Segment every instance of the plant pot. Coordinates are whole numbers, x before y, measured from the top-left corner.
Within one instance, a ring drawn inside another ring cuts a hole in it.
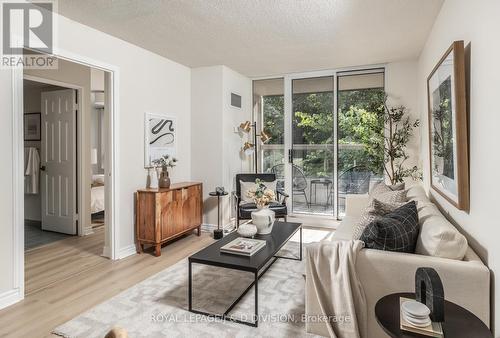
[[[262,235],[271,233],[275,220],[275,212],[267,208],[262,208],[258,210],[251,213],[252,220],[252,224],[256,225],[257,230],[257,234],[262,234]]]
[[[166,167],[162,168],[158,182],[160,188],[170,188],[171,181],[168,175],[168,171]]]

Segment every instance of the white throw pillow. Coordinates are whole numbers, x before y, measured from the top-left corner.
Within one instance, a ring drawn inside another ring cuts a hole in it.
[[[248,197],[248,191],[256,189],[257,186],[256,186],[255,182],[245,182],[240,180],[241,198],[241,203],[246,203],[253,202],[252,198]],[[270,182],[266,182],[262,181],[262,182],[266,187],[267,188],[275,192],[276,192],[276,188],[277,182],[276,180]]]
[[[419,207],[418,213],[420,225],[420,233],[417,242],[415,253],[425,255],[450,259],[463,260],[468,247],[467,239],[445,218],[434,204],[419,201],[422,207]]]

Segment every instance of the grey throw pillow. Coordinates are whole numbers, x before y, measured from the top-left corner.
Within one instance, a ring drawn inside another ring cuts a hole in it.
[[[386,182],[379,182],[373,186],[369,193],[369,195],[375,197],[380,194],[395,191],[400,191],[405,189],[405,184],[404,182],[398,183],[394,185],[388,185],[384,183]]]
[[[361,216],[360,220],[356,223],[355,228],[353,232],[353,239],[356,240],[360,238],[365,228],[369,224],[377,218],[385,215],[393,211],[403,205],[405,203],[393,202],[383,202],[376,199],[372,199],[367,207]]]
[[[410,253],[414,253],[419,232],[419,225],[418,214],[415,201],[411,201],[388,214],[377,218],[367,225],[360,238],[361,241],[365,242],[365,247],[374,249]]]

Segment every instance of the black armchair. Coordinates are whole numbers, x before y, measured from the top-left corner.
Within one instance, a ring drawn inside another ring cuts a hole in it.
[[[268,173],[264,174],[236,174],[236,197],[237,213],[236,226],[239,227],[240,220],[251,220],[251,212],[257,210],[256,203],[245,203],[240,205],[241,199],[241,188],[240,181],[247,182],[254,182],[257,178],[264,182],[271,182],[276,180],[276,175],[272,173]],[[277,218],[283,218],[285,222],[287,219],[287,211],[286,200],[288,196],[281,188],[277,187],[276,196],[278,201],[270,204],[269,209],[274,211]]]

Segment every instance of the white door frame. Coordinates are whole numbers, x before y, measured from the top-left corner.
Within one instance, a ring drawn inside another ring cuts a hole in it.
[[[105,71],[109,80],[105,89],[109,97],[109,114],[107,114],[107,122],[110,127],[108,131],[110,140],[107,144],[106,151],[106,162],[109,168],[105,180],[106,193],[107,209],[105,223],[109,224],[107,237],[109,246],[104,248],[103,255],[113,260],[121,258],[119,254],[119,226],[119,214],[116,209],[119,204],[119,198],[117,185],[119,181],[119,172],[117,164],[119,163],[119,142],[117,130],[119,123],[119,100],[115,99],[119,97],[119,67],[65,50],[59,49],[52,55],[58,58]],[[24,144],[23,117],[24,113],[23,100],[23,81],[24,77],[22,64],[12,69],[12,127],[13,155],[12,159],[13,181],[13,189],[12,193],[13,203],[13,219],[14,223],[13,236],[13,266],[14,270],[13,283],[13,291],[5,297],[2,305],[14,303],[24,298],[24,189]]]
[[[83,163],[82,139],[83,133],[83,113],[86,107],[86,103],[82,99],[84,95],[84,88],[80,86],[69,83],[58,81],[30,75],[24,75],[22,79],[26,80],[33,81],[50,85],[60,86],[65,88],[77,90],[78,100],[77,108],[78,112],[76,123],[77,123],[77,137],[76,141],[77,157],[77,163]],[[82,219],[82,212],[84,204],[83,205],[82,193],[84,186],[82,178],[83,170],[82,166],[78,164],[76,172],[76,178],[77,192],[78,208],[77,221],[78,219],[77,233],[80,237],[84,235],[84,229]]]

